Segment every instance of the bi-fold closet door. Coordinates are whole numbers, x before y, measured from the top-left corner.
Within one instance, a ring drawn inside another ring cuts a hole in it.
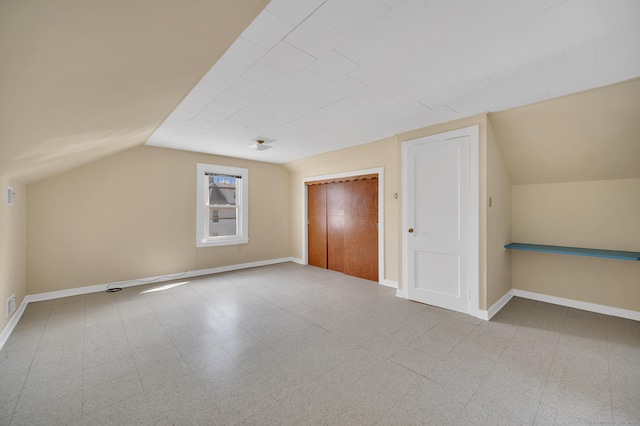
[[[378,185],[377,174],[349,178],[339,181],[308,182],[308,264],[315,266],[333,270],[361,278],[378,281]]]

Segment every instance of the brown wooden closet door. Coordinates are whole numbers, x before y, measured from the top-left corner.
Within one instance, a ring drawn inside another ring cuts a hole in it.
[[[378,233],[377,229],[378,217],[378,179],[373,179],[344,182],[347,188],[347,198],[348,202],[345,207],[345,225],[344,232],[345,240],[344,273],[350,275],[378,282]]]
[[[327,267],[332,270],[344,272],[344,229],[346,194],[346,187],[344,182],[329,183],[321,186],[326,186],[327,230]]]
[[[308,265],[315,266],[327,269],[327,232],[326,209],[326,185],[312,185],[307,187],[308,195]]]

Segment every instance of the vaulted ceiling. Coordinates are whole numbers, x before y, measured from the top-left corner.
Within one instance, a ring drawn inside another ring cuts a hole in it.
[[[376,140],[401,132],[486,111],[507,111],[493,120],[501,143],[518,133],[505,121],[514,107],[640,77],[640,0],[271,0],[241,0],[87,1],[7,0],[0,3],[0,176],[10,176],[29,182],[141,143],[279,163]],[[504,153],[513,168],[523,166],[518,153],[523,147]],[[538,144],[537,127],[522,117],[521,124],[533,133],[527,143]],[[257,151],[248,148],[258,138],[265,139],[273,149]],[[616,117],[639,115],[627,110]],[[539,116],[549,120],[548,113],[530,111]],[[522,174],[522,181],[539,180]],[[637,104],[626,102],[626,108],[637,108]]]
[[[498,111],[640,76],[640,1],[521,0],[273,0],[150,138],[148,144],[280,163],[391,136],[402,132],[487,111]],[[264,139],[273,148],[259,153],[249,148],[256,139]]]

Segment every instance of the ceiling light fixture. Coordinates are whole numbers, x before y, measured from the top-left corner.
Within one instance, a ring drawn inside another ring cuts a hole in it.
[[[271,148],[271,146],[266,145],[264,140],[260,139],[258,139],[255,144],[249,146],[249,148],[251,148],[260,151],[266,150]]]

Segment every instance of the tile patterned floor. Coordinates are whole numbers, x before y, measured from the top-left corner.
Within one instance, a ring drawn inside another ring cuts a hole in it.
[[[30,304],[0,355],[0,425],[244,425],[371,424],[410,425],[424,424],[539,425],[566,424],[640,424],[640,323],[518,298],[514,298],[491,322],[483,322],[468,316],[396,298],[394,290],[334,272],[291,264],[282,264],[194,279],[129,288],[117,293],[99,293]]]

